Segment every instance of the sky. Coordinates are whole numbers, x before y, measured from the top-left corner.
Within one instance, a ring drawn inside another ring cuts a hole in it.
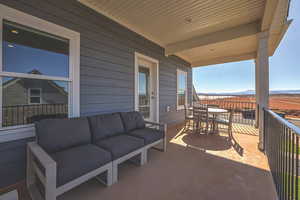
[[[275,53],[270,59],[269,65],[270,69],[270,90],[293,90],[300,89],[300,11],[300,0],[292,0],[289,15],[289,19],[294,19],[286,34]],[[193,71],[193,81],[195,88],[198,93],[211,93],[234,92],[249,90],[255,90],[255,67],[254,60],[230,63],[194,68]]]
[[[36,31],[30,31],[26,28],[22,29],[21,26],[16,26],[9,24],[4,23],[3,46],[3,70],[9,72],[28,73],[34,70],[38,70],[41,74],[50,76],[63,77],[69,77],[69,56],[65,54],[48,50],[44,50],[51,45],[49,45],[49,37]],[[60,47],[65,47],[66,49],[69,44],[67,42],[51,38],[51,42],[57,42],[54,44],[60,44]],[[68,89],[68,83],[63,81],[53,81],[57,84],[62,87],[67,91]],[[4,83],[7,81],[12,79],[12,77],[4,77]],[[42,38],[46,38],[44,43],[40,42],[41,39]],[[32,38],[39,38],[40,40],[32,41]],[[35,48],[35,46],[42,47],[44,48]],[[28,41],[26,40],[30,41],[25,44],[24,41]]]
[[[41,74],[50,76],[65,77],[69,77],[69,72],[68,68],[69,64],[69,59],[68,55],[53,52],[21,45],[11,43],[4,41],[3,44],[4,48],[3,49],[3,66],[4,70],[9,72],[28,73],[34,70],[38,70]],[[58,85],[68,91],[68,83],[64,81],[53,81]],[[3,81],[5,82],[12,79],[11,77],[4,77]],[[18,59],[15,58],[17,54]]]

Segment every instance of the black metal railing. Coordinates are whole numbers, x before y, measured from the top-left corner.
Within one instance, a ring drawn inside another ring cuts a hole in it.
[[[236,123],[245,124],[254,126],[256,121],[255,119],[256,107],[256,103],[251,101],[245,101],[231,100],[226,98],[222,98],[218,97],[220,98],[200,98],[200,104],[205,104],[211,106],[215,106],[224,109],[230,110],[234,110],[233,122]]]
[[[66,104],[36,104],[32,105],[22,105],[8,106],[4,106],[2,110],[2,125],[3,127],[19,125],[23,125],[32,123],[35,121],[48,118],[63,118],[68,116],[68,105]]]
[[[268,160],[270,168],[276,188],[278,196],[280,200],[285,200],[287,199],[292,200],[296,200],[300,199],[299,194],[299,151],[300,153],[299,146],[300,128],[292,124],[284,119],[274,112],[269,110],[264,110],[264,136],[265,150]]]

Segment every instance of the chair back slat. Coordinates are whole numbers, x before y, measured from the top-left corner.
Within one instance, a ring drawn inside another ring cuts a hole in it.
[[[234,113],[234,109],[232,109],[230,110],[229,119],[229,126],[232,126]]]
[[[212,108],[219,108],[219,105],[215,104],[207,104],[207,107]]]
[[[199,105],[193,107],[193,115],[198,118],[198,119],[203,121],[203,120],[207,121],[208,119],[208,109],[207,105],[203,104],[199,104]]]

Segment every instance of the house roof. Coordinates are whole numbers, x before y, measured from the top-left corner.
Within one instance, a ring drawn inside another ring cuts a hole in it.
[[[46,80],[49,84],[51,86],[58,90],[61,94],[67,96],[68,94],[64,89],[52,80]],[[15,77],[17,78],[13,78],[3,83],[3,87],[4,89],[14,84],[23,79],[24,78]],[[28,72],[28,74],[37,74],[41,75],[43,74],[39,71],[35,69],[31,70],[33,71]]]
[[[287,16],[289,4],[289,0],[220,0],[216,1],[212,0],[191,0],[179,1],[167,0],[163,1],[159,0],[120,0],[116,1],[100,0],[78,0],[83,4],[110,18],[124,26],[165,48],[165,55],[176,55],[184,59],[192,64],[192,66],[198,66],[256,58],[257,42],[257,36],[259,32],[270,31],[269,43],[270,55],[274,55],[273,54],[288,27],[291,22],[287,22]]]

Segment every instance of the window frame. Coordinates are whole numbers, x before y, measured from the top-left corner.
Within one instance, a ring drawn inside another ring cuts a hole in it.
[[[33,105],[43,104],[42,103],[42,89],[40,88],[28,88],[28,104]],[[32,103],[31,101],[31,97],[39,97],[40,101],[39,99],[39,103]],[[39,90],[39,95],[37,96],[38,95],[33,95],[31,94],[31,90]]]
[[[43,80],[64,81],[68,82],[69,95],[68,96],[68,117],[76,117],[80,116],[80,33],[77,32],[56,24],[47,21],[28,14],[9,7],[4,5],[0,4],[0,72],[0,85],[2,86],[2,79],[4,77],[30,78]],[[3,21],[6,20],[12,22],[61,37],[69,40],[69,77],[60,77],[44,75],[33,74],[29,74],[13,72],[7,72],[3,71]],[[8,141],[26,138],[35,136],[35,130],[33,124],[21,125],[6,127],[2,127],[2,88],[0,86],[0,143]]]
[[[187,72],[180,69],[177,69],[177,82],[176,97],[176,103],[177,111],[184,109],[184,105],[179,105],[178,100],[179,102],[178,93],[179,95],[178,89],[179,91],[179,79],[180,75],[184,75],[185,77],[185,92],[186,90],[185,97],[185,103],[187,106],[188,102],[187,104],[188,97],[188,93],[187,78]]]

